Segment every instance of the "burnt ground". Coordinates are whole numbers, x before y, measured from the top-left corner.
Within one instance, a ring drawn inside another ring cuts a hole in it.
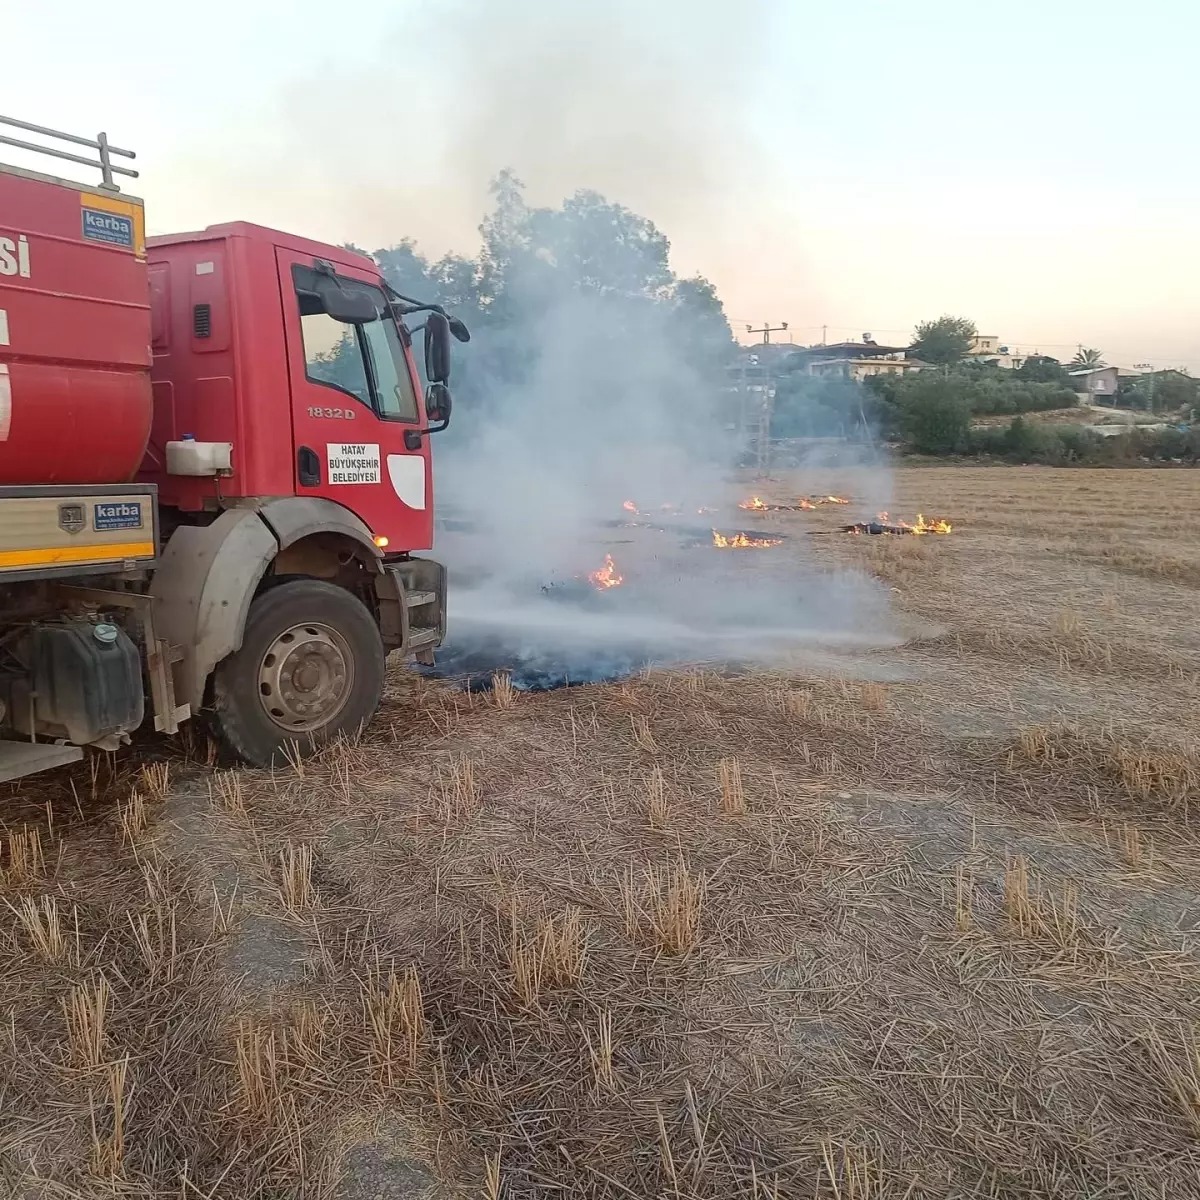
[[[858,516],[843,509],[763,515],[787,540],[730,571],[873,576],[894,612],[855,644],[812,640],[734,668],[675,665],[596,685],[523,694],[503,685],[478,693],[396,671],[380,718],[361,741],[276,773],[224,769],[202,739],[28,782],[5,797],[0,958],[0,1182],[14,1196],[347,1197],[1171,1197],[1195,1194],[1200,1160],[1200,870],[1197,866],[1200,496],[1191,471],[901,470],[893,517],[941,516],[956,526],[948,537],[806,536]],[[768,503],[852,485],[810,476],[755,486]]]

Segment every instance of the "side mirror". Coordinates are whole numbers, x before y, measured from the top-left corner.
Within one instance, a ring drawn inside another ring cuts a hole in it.
[[[468,343],[471,338],[470,332],[465,323],[456,317],[451,316],[448,318],[450,331],[454,338],[461,343]]]
[[[426,390],[425,397],[426,417],[432,423],[438,423],[437,429],[431,428],[428,432],[438,432],[447,427],[450,421],[452,409],[452,398],[449,390],[444,383],[433,382]]]
[[[344,290],[336,280],[321,278],[318,283],[318,292],[324,312],[333,319],[348,324],[369,322],[378,319],[378,313],[375,301],[365,292],[358,290]]]
[[[452,398],[449,390],[444,383],[432,382],[425,389],[424,397],[426,418],[431,424],[424,429],[408,428],[404,434],[404,444],[407,450],[414,452],[420,450],[424,435],[443,431],[449,425],[452,411]]]
[[[445,384],[449,381],[451,369],[450,353],[450,321],[442,313],[430,312],[424,326],[424,350],[426,379],[432,384]]]

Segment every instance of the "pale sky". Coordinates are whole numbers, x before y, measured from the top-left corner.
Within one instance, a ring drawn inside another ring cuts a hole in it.
[[[534,202],[556,202],[578,187],[593,187],[656,221],[672,241],[674,269],[713,279],[735,324],[788,321],[798,343],[862,335],[904,341],[917,320],[953,312],[1013,346],[1069,357],[1078,343],[1100,347],[1112,363],[1200,366],[1200,163],[1195,142],[1200,11],[1182,0],[812,3],[807,0],[620,0],[567,4],[557,0],[364,0],[337,6],[325,0],[210,0],[200,7],[131,0],[98,8],[93,0],[0,0],[0,113],[84,134],[103,127],[115,143],[137,150],[142,177],[126,189],[145,198],[150,232],[167,232],[241,217],[330,241],[352,240],[372,248],[413,236],[427,253],[476,251],[488,180],[507,165],[525,179]]]

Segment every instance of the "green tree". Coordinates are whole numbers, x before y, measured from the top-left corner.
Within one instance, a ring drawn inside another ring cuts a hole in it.
[[[468,324],[482,311],[483,304],[481,272],[479,263],[475,260],[455,254],[447,254],[429,266],[426,273],[428,291],[424,294],[433,295],[445,308],[466,320]]]
[[[315,379],[332,384],[352,394],[361,396],[364,377],[362,354],[353,330],[347,325],[343,330],[336,344],[327,350],[315,352],[308,364],[308,373]]]
[[[1095,348],[1081,347],[1069,364],[1072,369],[1093,369],[1100,368],[1106,365],[1101,351]]]
[[[958,362],[966,356],[977,333],[975,323],[967,319],[947,315],[931,321],[923,322],[916,327],[910,352],[918,359],[936,365],[947,366]]]
[[[661,297],[675,280],[668,263],[670,243],[651,221],[591,190],[581,190],[566,200],[560,209],[533,209],[527,225],[530,248],[539,262],[552,266],[564,282],[581,291],[647,297]]]
[[[671,316],[671,325],[692,361],[715,368],[729,360],[734,350],[734,339],[721,301],[713,284],[701,276],[676,281],[671,288],[668,303]]]
[[[1044,435],[1041,428],[1026,420],[1022,415],[1017,415],[1013,419],[1004,435],[1004,450],[1013,459],[1020,462],[1029,462],[1045,452],[1051,440]]]
[[[1200,399],[1200,383],[1185,371],[1168,370],[1155,373],[1151,378],[1149,393],[1152,408],[1159,412],[1169,412],[1188,409],[1196,406]]]
[[[850,379],[813,377],[798,371],[782,376],[777,383],[772,414],[772,435],[779,437],[842,437],[854,435],[869,420],[868,408],[872,398],[862,384]]]
[[[957,381],[931,372],[922,372],[899,394],[900,424],[903,433],[910,446],[919,453],[942,455],[957,453],[967,446],[971,412],[970,405]]]
[[[503,311],[512,279],[525,271],[531,259],[528,229],[531,213],[524,196],[524,184],[511,169],[500,171],[489,187],[493,207],[479,226],[482,243],[479,265],[481,299],[482,305],[502,321],[512,313]]]
[[[1031,381],[1020,377],[1017,372],[972,361],[935,372],[924,371],[903,377],[878,376],[868,381],[867,393],[878,401],[875,411],[885,429],[897,424],[888,414],[898,414],[915,396],[920,402],[935,377],[945,381],[973,415],[1006,415],[1054,410],[1074,407],[1078,401],[1070,387],[1060,384]]]
[[[406,239],[388,248],[376,250],[373,255],[381,273],[390,285],[402,294],[422,298],[430,294],[429,264],[411,239]]]
[[[1026,359],[1015,373],[1019,378],[1032,382],[1051,383],[1069,387],[1070,383],[1069,373],[1059,360],[1049,356],[1035,355]]]
[[[528,204],[522,180],[508,169],[492,180],[489,209],[479,227],[481,243],[477,257],[449,255],[432,262],[412,240],[401,241],[374,254],[388,283],[404,294],[437,301],[467,321],[473,335],[470,353],[456,357],[453,384],[460,411],[502,410],[533,395],[556,398],[549,415],[567,422],[573,412],[597,434],[609,435],[608,421],[636,440],[638,429],[654,421],[680,420],[721,403],[725,364],[736,346],[716,288],[702,277],[679,279],[670,268],[668,238],[648,219],[594,191],[580,190],[555,207]],[[469,439],[480,426],[463,420],[454,424],[443,445]],[[630,413],[617,402],[641,393],[651,399]],[[544,410],[526,405],[521,411],[547,416]],[[704,422],[695,422],[697,438],[704,436]],[[327,369],[338,369],[336,354]]]

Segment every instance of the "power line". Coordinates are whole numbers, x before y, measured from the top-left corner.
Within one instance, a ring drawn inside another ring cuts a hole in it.
[[[788,322],[784,321],[778,326],[770,326],[768,321],[760,328],[753,328],[751,324],[746,324],[746,332],[749,334],[762,334],[764,345],[770,344],[770,335],[774,332],[785,332],[789,329]]]
[[[771,326],[764,321],[764,328],[754,328],[751,321],[731,316],[727,319],[733,327],[744,325],[748,334],[763,335],[763,344],[772,344],[768,333],[786,331],[790,334],[801,333],[820,333],[820,344],[826,344],[830,330],[834,333],[857,333],[866,328],[878,333],[900,335],[911,341],[913,328],[888,327],[869,322],[838,325],[827,323],[804,326],[782,321],[779,326]],[[1067,357],[1076,353],[1082,344],[1078,341],[1060,343],[1046,341],[1039,338],[1013,337],[1003,339],[1003,344],[1010,348],[1010,352],[1019,348],[1032,346],[1038,348],[1033,353],[1046,353],[1057,350],[1069,352]],[[1175,349],[1153,356],[1160,361],[1178,360],[1182,362],[1194,359],[1194,352]]]
[[[801,326],[793,325],[789,327],[796,330],[810,330],[857,331],[863,329],[870,329],[876,332],[890,334],[906,334],[911,336],[912,328],[887,327],[869,322],[861,322],[853,324],[847,323],[840,325],[829,323],[823,325]],[[1056,343],[1033,337],[1009,337],[1004,339],[1004,343],[1010,345],[1032,345],[1048,348],[1069,350],[1076,353],[1081,343],[1077,341],[1063,343]],[[1177,357],[1179,352],[1173,354],[1161,355],[1159,357]]]

